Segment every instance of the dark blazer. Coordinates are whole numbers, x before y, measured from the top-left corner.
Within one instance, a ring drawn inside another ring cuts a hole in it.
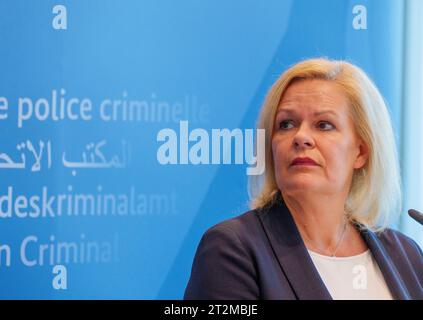
[[[253,210],[235,218],[220,223],[209,229],[202,238],[196,252],[189,281],[183,299],[332,299],[310,257],[293,219],[283,200],[279,200],[278,203],[261,210]],[[397,231],[387,229],[377,234],[367,229],[360,231],[362,236],[379,266],[394,299],[423,299],[423,254],[418,245],[410,238]]]

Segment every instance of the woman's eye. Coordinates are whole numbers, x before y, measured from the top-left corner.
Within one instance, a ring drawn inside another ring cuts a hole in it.
[[[290,120],[284,120],[279,123],[279,129],[280,129],[284,130],[289,129],[293,127],[292,121]]]
[[[288,130],[294,127],[294,125],[293,120],[283,120],[279,122],[279,129],[284,130]],[[330,122],[324,121],[320,121],[317,126],[318,126],[319,129],[325,131],[333,130],[335,127]]]
[[[322,121],[318,123],[318,124],[319,129],[326,130],[324,131],[329,130],[335,129],[334,128],[334,126],[330,123],[326,121]]]

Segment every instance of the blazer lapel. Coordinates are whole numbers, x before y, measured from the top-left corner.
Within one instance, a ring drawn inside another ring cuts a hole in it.
[[[267,209],[263,209],[258,215],[279,263],[294,293],[298,299],[305,300],[328,300],[333,299],[323,282],[309,255],[291,214],[280,196],[277,203]]]
[[[411,299],[411,298],[401,277],[393,262],[384,248],[381,242],[378,238],[375,233],[367,229],[360,229],[360,231],[379,267],[383,275],[387,285],[390,290],[392,294],[394,299],[403,300],[407,300]]]

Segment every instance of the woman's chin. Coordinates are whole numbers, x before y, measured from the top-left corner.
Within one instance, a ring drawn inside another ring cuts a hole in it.
[[[317,181],[316,177],[306,176],[301,176],[303,177],[298,177],[286,179],[283,182],[283,189],[290,192],[299,192],[316,191],[321,190],[322,186],[322,184]]]

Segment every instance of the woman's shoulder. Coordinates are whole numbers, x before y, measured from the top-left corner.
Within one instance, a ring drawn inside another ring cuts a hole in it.
[[[415,240],[401,232],[397,230],[391,228],[387,228],[377,234],[380,240],[384,242],[388,245],[399,245],[419,250],[421,251],[420,247],[418,245]]]
[[[198,246],[194,259],[190,278],[184,296],[185,299],[232,299],[235,297],[238,299],[258,299],[260,291],[257,285],[256,276],[256,269],[253,258],[254,252],[252,242],[255,239],[248,238],[253,234],[259,230],[260,223],[256,215],[256,211],[252,210],[237,216],[218,223],[209,228],[203,235]]]
[[[400,251],[404,252],[407,256],[413,260],[419,261],[420,264],[423,263],[423,255],[422,250],[414,239],[397,230],[389,228],[387,228],[377,234],[378,237],[383,244],[385,248],[393,254],[398,254]]]
[[[223,246],[227,245],[228,247],[236,245],[239,249],[241,247],[249,251],[260,246],[267,245],[267,238],[265,230],[261,221],[261,217],[264,213],[262,209],[252,209],[236,216],[229,218],[211,226],[204,233],[200,241],[200,245],[203,244],[209,243],[219,244]]]
[[[261,229],[261,226],[259,218],[259,210],[250,210],[231,218],[222,221],[208,228],[205,233],[206,236],[212,234],[220,233],[221,234],[230,234],[239,238],[241,238],[247,235],[251,235]]]

